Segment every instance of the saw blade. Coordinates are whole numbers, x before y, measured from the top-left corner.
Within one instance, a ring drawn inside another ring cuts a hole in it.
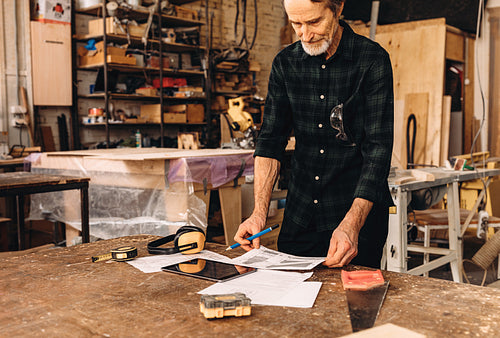
[[[374,324],[388,289],[389,283],[387,280],[384,285],[366,290],[364,291],[346,290],[347,303],[348,303],[350,319],[353,332],[356,332],[373,327]]]

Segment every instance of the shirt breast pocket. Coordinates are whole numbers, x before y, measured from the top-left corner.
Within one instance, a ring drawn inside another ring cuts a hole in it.
[[[343,142],[339,139],[341,145],[343,143],[343,146],[351,147],[355,147],[361,143],[363,139],[365,134],[364,129],[364,113],[366,105],[365,98],[360,92],[356,92],[352,97],[347,100],[344,106],[344,113],[343,120],[345,131],[350,142]]]

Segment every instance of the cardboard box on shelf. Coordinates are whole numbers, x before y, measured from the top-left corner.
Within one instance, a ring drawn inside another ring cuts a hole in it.
[[[164,107],[164,123],[196,123],[203,122],[205,117],[204,105],[200,104],[182,104],[180,105],[172,105]],[[155,123],[161,123],[160,116],[160,104],[150,104],[148,105],[141,105],[140,116],[148,122]]]
[[[154,87],[142,87],[135,90],[135,93],[138,94],[146,96],[158,96],[157,91]]]
[[[182,18],[192,20],[198,20],[198,15],[197,11],[188,9],[180,6],[175,6],[176,16]]]
[[[141,105],[140,110],[140,116],[142,120],[143,118],[146,122],[153,123],[161,123],[161,119],[160,104],[148,104],[146,105]]]
[[[169,68],[178,69],[179,67],[179,54],[173,53],[164,53],[162,60],[163,66],[163,68]],[[153,55],[152,55],[148,57],[148,66],[154,68],[159,68],[159,56]]]
[[[136,58],[131,55],[126,55],[126,49],[118,47],[108,46],[107,49],[107,63],[115,63],[131,65],[136,65]],[[87,51],[87,54],[83,55],[80,54],[80,66],[86,66],[100,64],[104,63],[104,45],[103,41],[99,41],[101,42],[96,43],[96,51]]]
[[[164,113],[164,123],[187,123],[187,118],[185,113]]]
[[[164,120],[165,123],[187,123],[187,116],[186,112],[187,108],[187,105],[183,104],[179,105],[173,105],[167,106],[165,107]]]
[[[189,123],[199,123],[204,121],[205,119],[205,109],[203,104],[187,104],[186,114],[188,124]]]
[[[112,17],[106,17],[106,32],[109,34],[121,34],[126,35],[128,31],[130,36],[137,37],[142,37],[148,24],[141,24],[137,25],[131,24],[120,24],[116,23]],[[89,35],[94,36],[103,35],[103,25],[102,18],[98,18],[100,19],[89,20],[88,25]]]
[[[32,10],[33,16],[32,15],[33,20],[42,22],[47,23],[54,23],[71,24],[71,0],[37,0],[32,2],[33,6]]]

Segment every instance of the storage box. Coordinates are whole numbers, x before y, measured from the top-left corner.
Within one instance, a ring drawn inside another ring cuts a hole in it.
[[[140,110],[140,115],[141,119],[145,119],[146,122],[155,123],[161,123],[160,106],[160,104],[149,104],[147,105],[141,105]]]
[[[163,68],[169,68],[178,69],[179,67],[179,55],[175,53],[165,53],[162,60],[163,66]],[[159,56],[154,55],[150,55],[148,58],[148,66],[154,68],[159,68]]]
[[[192,10],[179,6],[175,6],[176,14],[176,16],[182,18],[192,20],[198,20],[198,15],[197,11]]]
[[[37,0],[32,2],[33,4],[33,20],[48,23],[54,23],[71,24],[71,0]]]
[[[184,78],[183,78],[163,77],[163,86],[161,87],[177,87],[186,86],[187,84],[187,80],[188,79]],[[156,88],[160,88],[160,80],[160,78],[153,79],[153,86]]]
[[[127,26],[122,23],[123,31],[118,24],[116,24],[112,17],[106,17],[106,32],[109,34],[119,34],[126,35],[128,29],[129,35],[135,37],[142,37],[147,26],[147,24],[141,24],[137,26],[131,24]],[[98,18],[100,19],[89,20],[88,25],[89,35],[94,36],[103,35],[103,25],[102,18]]]
[[[102,64],[104,63],[104,53],[98,53],[91,56],[86,55],[84,56],[80,56],[80,66],[88,66]],[[136,65],[136,60],[134,56],[128,55],[124,56],[114,55],[107,54],[107,63],[114,63],[132,65]]]
[[[115,63],[132,65],[136,65],[136,58],[131,55],[126,55],[126,49],[118,47],[108,46],[107,49],[107,63]],[[86,66],[98,64],[102,64],[104,61],[104,45],[103,41],[99,41],[101,42],[96,43],[96,52],[92,51],[85,55],[80,56],[80,66]]]
[[[164,123],[186,123],[187,121],[186,114],[184,113],[165,113],[164,116]]]
[[[155,88],[151,87],[143,87],[135,90],[136,94],[138,94],[148,96],[158,96],[157,91]]]
[[[205,117],[205,112],[204,105],[202,104],[188,104],[187,107],[186,112],[187,122],[190,123],[199,123],[204,121]]]
[[[187,105],[183,104],[181,105],[173,105],[167,106],[165,107],[164,120],[165,123],[187,123],[187,115],[186,113],[187,109]]]

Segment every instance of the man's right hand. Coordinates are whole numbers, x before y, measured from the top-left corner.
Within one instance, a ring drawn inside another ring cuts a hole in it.
[[[248,219],[241,223],[233,239],[238,243],[240,243],[242,248],[247,251],[254,249],[258,249],[260,246],[260,237],[256,238],[251,242],[245,239],[263,230],[266,224],[266,219],[264,218],[254,216],[250,216]]]

